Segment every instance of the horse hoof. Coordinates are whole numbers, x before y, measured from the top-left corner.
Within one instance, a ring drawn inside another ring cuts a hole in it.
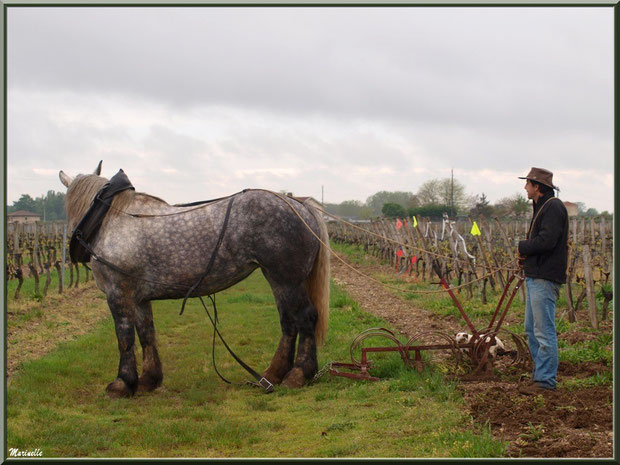
[[[138,383],[137,392],[149,392],[154,390],[161,385],[161,379],[157,379],[150,376],[146,376],[144,375],[139,378]]]
[[[107,395],[111,398],[118,398],[129,397],[133,396],[133,393],[122,379],[117,378],[116,380],[109,384],[106,388]]]
[[[277,376],[268,370],[267,370],[261,375],[267,380],[274,385],[278,385],[282,382],[282,378],[278,376]]]
[[[296,367],[291,370],[286,376],[282,382],[282,385],[286,386],[293,389],[299,388],[304,386],[306,381],[302,369]]]

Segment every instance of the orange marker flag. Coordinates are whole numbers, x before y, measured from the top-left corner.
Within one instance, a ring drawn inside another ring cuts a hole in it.
[[[403,224],[401,220],[397,218],[396,224],[396,228],[399,229],[403,226]]]

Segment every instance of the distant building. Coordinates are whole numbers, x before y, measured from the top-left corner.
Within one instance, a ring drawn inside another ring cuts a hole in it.
[[[570,202],[566,201],[563,201],[564,204],[567,210],[569,217],[578,216],[578,205],[575,203]]]
[[[18,211],[7,214],[7,222],[10,223],[29,224],[41,221],[41,215],[27,211],[23,210]]]

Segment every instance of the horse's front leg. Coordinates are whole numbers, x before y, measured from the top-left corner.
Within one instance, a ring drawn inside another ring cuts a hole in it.
[[[134,305],[127,298],[123,298],[117,295],[109,295],[107,299],[109,307],[113,316],[118,343],[120,358],[117,378],[107,386],[106,391],[110,397],[130,397],[135,393],[138,383],[138,379],[135,355],[134,351],[135,337],[135,322]]]
[[[138,380],[138,391],[152,391],[161,385],[163,378],[162,368],[158,353],[156,346],[156,338],[152,312],[151,301],[140,303],[136,306],[136,313],[135,317],[136,327],[143,354],[143,363],[142,374]]]

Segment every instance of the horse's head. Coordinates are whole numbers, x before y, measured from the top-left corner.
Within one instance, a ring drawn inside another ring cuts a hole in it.
[[[71,230],[73,230],[90,205],[95,195],[108,180],[100,176],[101,172],[102,162],[101,160],[92,174],[85,175],[80,173],[74,178],[68,175],[61,170],[59,173],[60,182],[67,187],[65,202],[68,223]]]

